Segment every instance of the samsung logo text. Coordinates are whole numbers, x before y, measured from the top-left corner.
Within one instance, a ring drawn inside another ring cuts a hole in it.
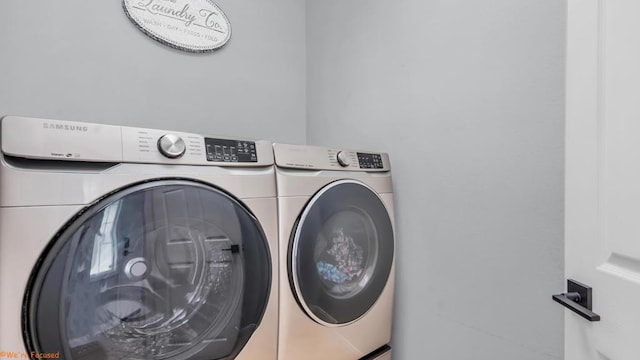
[[[85,132],[89,131],[87,126],[75,125],[61,124],[51,123],[43,123],[43,127],[44,129],[55,130],[66,131],[81,132]]]

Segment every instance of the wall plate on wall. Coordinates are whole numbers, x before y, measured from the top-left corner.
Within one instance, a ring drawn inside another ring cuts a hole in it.
[[[144,33],[150,37],[170,47],[189,52],[208,52],[218,49],[226,44],[231,36],[231,25],[223,11],[211,0],[123,0],[123,8],[130,20]]]

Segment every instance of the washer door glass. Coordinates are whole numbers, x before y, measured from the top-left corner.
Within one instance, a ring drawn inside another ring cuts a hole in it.
[[[267,303],[271,276],[271,266],[267,242],[255,217],[239,202],[225,193],[210,186],[187,180],[158,180],[133,186],[102,199],[84,210],[65,226],[53,240],[32,273],[30,290],[26,295],[23,315],[26,341],[29,352],[57,354],[66,359],[231,359],[240,351],[260,322]]]
[[[392,267],[394,247],[393,229],[388,212],[377,194],[365,185],[355,181],[343,180],[329,184],[315,195],[310,201],[300,217],[294,232],[289,253],[289,272],[292,285],[298,301],[310,317],[321,324],[330,325],[346,324],[355,321],[362,316],[373,306],[385,287]]]

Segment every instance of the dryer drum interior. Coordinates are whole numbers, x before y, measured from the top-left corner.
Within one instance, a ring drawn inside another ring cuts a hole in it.
[[[29,352],[58,353],[65,359],[231,359],[240,351],[258,325],[266,308],[271,278],[271,263],[265,235],[255,217],[238,201],[226,193],[206,184],[188,180],[156,180],[131,186],[116,192],[88,207],[67,224],[52,240],[32,274],[23,311],[24,336]]]
[[[299,303],[310,317],[319,323],[330,326],[343,325],[356,321],[372,307],[386,286],[393,263],[394,241],[392,224],[388,211],[377,194],[367,186],[354,180],[340,180],[326,186],[312,197],[300,217],[294,230],[289,253],[289,271],[292,288]]]

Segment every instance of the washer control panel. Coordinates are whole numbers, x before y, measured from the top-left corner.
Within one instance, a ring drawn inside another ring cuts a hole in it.
[[[247,162],[252,163],[258,161],[255,142],[251,141],[209,138],[205,138],[206,155],[207,161],[224,162],[239,162],[243,163]]]
[[[357,152],[358,162],[360,168],[365,169],[382,169],[384,168],[383,164],[382,155],[374,153],[367,153]]]
[[[48,160],[99,162],[193,165],[234,167],[249,167],[268,166],[273,164],[273,149],[271,141],[257,140],[224,139],[216,137],[207,137],[199,134],[143,128],[43,119],[9,116],[5,116],[0,119],[2,141],[0,143],[3,154],[17,157]]]

